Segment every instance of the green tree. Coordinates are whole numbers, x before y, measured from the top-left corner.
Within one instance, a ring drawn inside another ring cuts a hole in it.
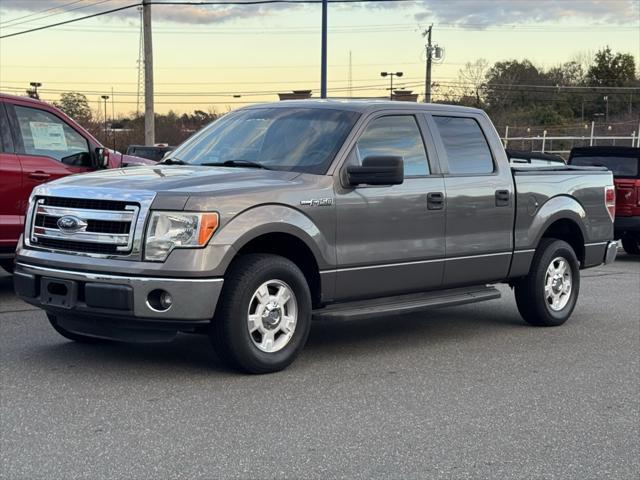
[[[613,53],[608,45],[607,47],[595,53],[594,63],[589,69],[587,73],[587,83],[591,86],[624,86],[633,83],[635,79],[635,62],[634,58],[631,54]]]
[[[86,96],[80,93],[74,92],[66,92],[61,94],[59,102],[55,102],[55,105],[68,115],[79,123],[86,126],[92,119],[92,113]]]

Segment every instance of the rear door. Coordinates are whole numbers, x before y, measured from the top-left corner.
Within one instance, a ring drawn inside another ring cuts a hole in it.
[[[437,145],[439,158],[443,169],[446,194],[446,257],[443,286],[448,287],[468,285],[499,280],[507,277],[512,255],[514,219],[514,205],[513,178],[509,167],[501,168],[492,151],[504,151],[489,121],[482,115],[441,113],[434,113],[427,116]],[[488,139],[495,139],[495,144],[490,145]]]
[[[34,107],[7,103],[7,111],[14,133],[15,149],[19,157],[22,168],[22,198],[24,209],[32,190],[37,185],[76,173],[81,173],[93,170],[91,162],[90,144],[84,136],[65,121],[48,111]]]
[[[422,130],[427,133],[423,120],[413,114],[384,112],[368,119],[341,170],[341,183],[336,190],[337,230],[337,257],[339,266],[336,276],[336,299],[361,298],[365,296],[381,296],[440,288],[442,280],[444,249],[444,182],[435,158],[432,141],[424,142]],[[349,164],[360,164],[365,157],[381,155],[403,157],[405,178],[403,184],[387,186],[346,186],[345,169]],[[429,194],[437,198],[429,204]]]
[[[14,145],[4,104],[0,101],[0,256],[11,253],[15,248],[17,241],[22,231],[24,214],[22,196],[22,171],[20,161],[14,150]]]

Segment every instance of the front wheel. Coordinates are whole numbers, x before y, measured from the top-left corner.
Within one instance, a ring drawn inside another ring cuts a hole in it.
[[[250,373],[268,373],[282,370],[294,361],[306,343],[311,323],[311,295],[304,275],[294,263],[283,257],[267,254],[249,254],[235,260],[226,276],[220,302],[213,321],[210,336],[214,348],[222,360],[232,367]]]
[[[580,282],[579,264],[574,251],[569,244],[561,240],[543,238],[533,258],[529,275],[515,284],[515,297],[518,309],[525,321],[534,326],[555,326],[562,325],[570,316],[576,304],[579,292]]]
[[[640,236],[631,236],[629,235],[622,238],[622,244],[624,249],[627,254],[634,255],[640,255]]]

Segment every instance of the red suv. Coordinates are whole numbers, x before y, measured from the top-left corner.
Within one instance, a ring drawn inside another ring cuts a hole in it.
[[[87,131],[57,108],[44,102],[30,98],[0,94],[0,265],[8,271],[12,269],[14,251],[24,226],[24,216],[31,191],[35,186],[67,175],[86,172],[102,168],[115,168],[123,166],[151,164],[155,162],[106,149]]]
[[[580,166],[605,166],[613,173],[616,190],[616,207],[614,229],[615,239],[621,239],[626,252],[633,255],[640,255],[640,148],[609,146],[611,147],[583,147],[571,149],[569,164]]]

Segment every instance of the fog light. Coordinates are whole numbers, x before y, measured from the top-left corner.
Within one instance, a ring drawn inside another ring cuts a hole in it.
[[[150,308],[157,311],[166,311],[171,307],[173,302],[172,297],[170,293],[163,290],[157,289],[152,291],[148,295],[147,302]]]

